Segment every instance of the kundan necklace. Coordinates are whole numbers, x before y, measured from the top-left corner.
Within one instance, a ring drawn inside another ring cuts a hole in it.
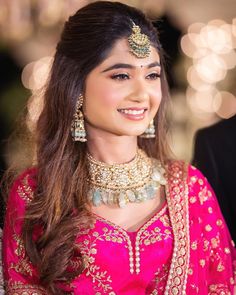
[[[164,176],[165,172],[159,161],[148,157],[145,152],[140,149],[138,149],[136,156],[131,162],[123,164],[115,164],[111,165],[100,162],[96,160],[89,154],[87,155],[90,179],[88,181],[90,186],[89,193],[89,198],[93,205],[98,206],[102,204],[117,205],[120,207],[124,207],[128,203],[139,203],[149,199],[153,199],[156,195],[156,193],[160,186],[166,184],[166,180]]]

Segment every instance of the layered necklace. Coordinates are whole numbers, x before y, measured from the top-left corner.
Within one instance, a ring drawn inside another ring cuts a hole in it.
[[[118,205],[119,207],[123,207],[129,203],[138,203],[155,198],[157,191],[161,185],[166,185],[165,171],[160,162],[147,156],[145,152],[140,149],[139,148],[134,159],[128,163],[122,164],[113,164],[111,165],[100,162],[96,160],[89,154],[87,155],[89,171],[89,199],[94,206],[100,206],[101,204],[114,205]]]

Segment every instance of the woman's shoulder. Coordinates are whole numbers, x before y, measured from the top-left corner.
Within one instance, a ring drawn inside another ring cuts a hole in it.
[[[187,189],[189,193],[193,193],[194,192],[196,194],[203,190],[212,191],[212,189],[206,178],[199,169],[198,169],[192,165],[184,161],[178,160],[172,160],[168,162],[167,167],[167,176],[169,185],[173,184],[174,186],[178,184],[179,185],[187,186]]]
[[[168,177],[171,178],[182,178],[183,180],[187,180],[188,183],[192,183],[192,184],[197,182],[200,184],[202,184],[207,181],[205,177],[200,170],[199,170],[195,167],[189,163],[182,160],[169,160],[167,163],[166,168]]]
[[[199,208],[198,209],[202,208],[215,207],[217,202],[215,196],[214,192],[205,176],[204,176],[200,170],[190,164],[183,161],[172,161],[168,163],[167,174],[169,191],[172,193],[170,195],[174,197],[182,193],[182,198],[188,200],[189,209]]]

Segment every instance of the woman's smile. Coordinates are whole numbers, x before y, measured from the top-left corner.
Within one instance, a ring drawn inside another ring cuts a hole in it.
[[[118,111],[121,115],[127,119],[131,120],[135,120],[135,121],[139,120],[143,120],[145,116],[146,112],[149,109],[145,108],[139,108],[135,107],[137,108],[130,108],[118,109]]]

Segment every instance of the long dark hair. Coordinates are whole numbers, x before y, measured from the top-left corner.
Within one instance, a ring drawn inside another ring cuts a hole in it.
[[[76,103],[79,95],[83,90],[87,75],[106,58],[112,47],[117,40],[129,36],[132,32],[132,22],[140,26],[143,33],[149,36],[152,44],[159,53],[162,70],[161,75],[162,99],[158,113],[155,118],[156,132],[156,139],[139,139],[138,143],[150,156],[160,159],[164,164],[168,158],[168,147],[166,141],[165,107],[168,97],[168,88],[164,69],[162,49],[158,39],[157,32],[150,21],[138,9],[116,2],[99,1],[88,5],[76,12],[65,24],[56,52],[44,98],[44,107],[38,121],[36,130],[37,162],[37,187],[34,198],[28,207],[25,219],[23,233],[24,241],[28,255],[38,269],[41,283],[51,292],[58,294],[63,293],[57,287],[57,281],[67,281],[82,272],[83,266],[82,259],[78,256],[81,261],[81,267],[73,272],[68,272],[71,258],[75,255],[75,239],[81,229],[89,226],[91,219],[88,209],[86,196],[88,191],[87,182],[88,173],[86,159],[87,143],[74,143],[71,137],[70,130]],[[33,241],[32,236],[36,225],[43,227],[43,232],[37,241]]]

